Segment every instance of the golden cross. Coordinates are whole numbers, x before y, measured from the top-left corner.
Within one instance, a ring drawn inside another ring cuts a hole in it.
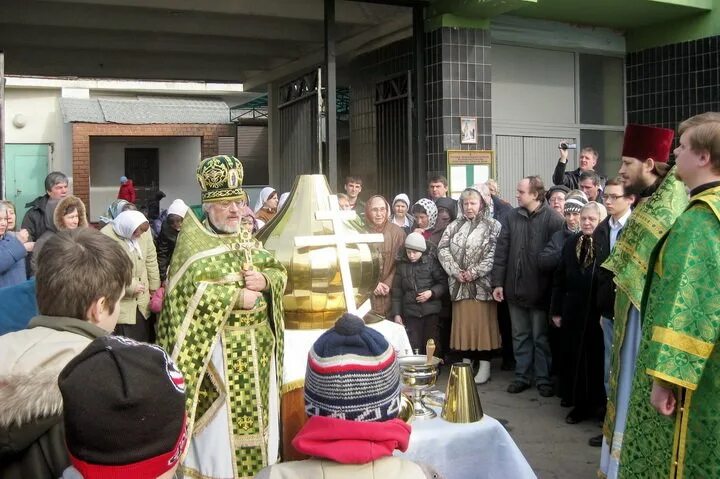
[[[356,304],[353,288],[347,249],[348,244],[382,243],[384,239],[383,234],[364,234],[348,229],[344,222],[356,219],[358,214],[351,210],[344,211],[340,209],[337,196],[330,194],[329,199],[329,210],[315,212],[316,219],[331,221],[334,234],[298,237],[295,238],[295,246],[299,248],[306,247],[335,246],[337,253],[338,264],[340,271],[347,311],[360,316],[364,316],[364,307],[358,308]]]

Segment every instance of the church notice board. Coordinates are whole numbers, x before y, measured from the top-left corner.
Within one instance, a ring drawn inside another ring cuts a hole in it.
[[[490,150],[446,150],[447,160],[449,191],[451,197],[457,199],[462,191],[466,188],[475,184],[485,182],[491,178],[495,179],[496,172],[495,167],[494,151]]]

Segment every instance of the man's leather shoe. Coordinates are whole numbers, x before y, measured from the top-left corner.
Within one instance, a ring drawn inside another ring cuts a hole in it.
[[[530,387],[530,385],[519,381],[514,381],[508,386],[507,391],[509,393],[514,394],[522,392],[526,390]]]
[[[548,384],[542,384],[538,386],[538,390],[539,394],[543,397],[550,397],[554,396],[554,389],[552,385]]]
[[[576,424],[580,422],[581,422],[587,418],[587,415],[583,413],[577,409],[573,409],[566,417],[566,423],[571,424]]]
[[[600,435],[590,438],[588,441],[589,446],[594,447],[600,447],[602,446],[603,438],[604,437],[601,433]]]

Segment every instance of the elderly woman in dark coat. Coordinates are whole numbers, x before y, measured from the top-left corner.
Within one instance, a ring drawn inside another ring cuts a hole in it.
[[[606,399],[604,388],[604,356],[603,335],[599,324],[600,314],[593,299],[593,291],[596,287],[594,276],[600,266],[597,262],[593,234],[596,227],[607,215],[605,207],[597,202],[588,202],[580,212],[580,232],[569,238],[564,245],[560,262],[554,276],[554,282],[551,305],[552,322],[560,329],[561,342],[565,347],[561,350],[560,361],[560,394],[563,406],[575,406],[566,417],[566,423],[573,424],[579,422],[593,415],[601,416]]]
[[[490,363],[491,351],[499,348],[501,344],[498,326],[496,304],[493,299],[490,278],[493,265],[496,242],[500,231],[500,223],[493,218],[492,200],[486,185],[465,189],[460,196],[460,216],[446,228],[438,248],[439,259],[449,278],[450,297],[452,301],[452,313],[451,348],[461,351],[466,357],[473,356],[479,360],[479,369],[474,381],[479,384],[487,382],[490,378]]]

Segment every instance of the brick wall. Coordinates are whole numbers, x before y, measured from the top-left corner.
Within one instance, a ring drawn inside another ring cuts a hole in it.
[[[72,165],[73,187],[74,195],[78,196],[85,204],[89,205],[90,174],[90,138],[94,136],[107,137],[117,136],[128,137],[202,137],[201,144],[201,152],[203,158],[217,154],[218,136],[235,136],[235,128],[234,124],[158,124],[136,125],[80,123],[72,123],[72,148],[73,156]]]

